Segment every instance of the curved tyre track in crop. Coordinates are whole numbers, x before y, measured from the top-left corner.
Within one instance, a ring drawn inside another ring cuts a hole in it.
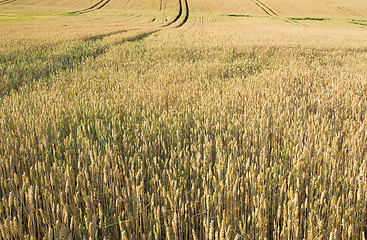
[[[4,1],[0,1],[0,5],[4,5],[9,4],[17,1],[15,0],[2,0]]]
[[[23,81],[17,84],[17,88],[10,91],[18,91],[19,88],[30,83],[32,83],[46,79],[62,70],[63,71],[76,69],[88,59],[94,59],[108,52],[113,46],[117,46],[129,42],[133,42],[142,40],[154,34],[168,29],[152,22],[147,25],[143,24],[139,26],[139,22],[135,28],[129,25],[128,29],[122,29],[110,32],[96,34],[91,36],[87,36],[76,41],[76,47],[71,49],[69,54],[68,49],[62,49],[61,54],[55,54],[55,61],[50,62],[61,62],[60,65],[52,66],[48,71],[47,66],[48,59],[44,60],[44,54],[40,54],[40,59],[36,59],[37,62],[45,62],[45,67],[40,69],[36,64],[33,72],[41,77],[30,79],[29,83],[27,81]],[[178,13],[178,17],[176,21],[175,28],[178,28],[184,25],[188,21],[190,9],[189,8],[188,0],[180,0],[180,5],[182,9],[182,13]],[[90,12],[100,9],[110,2],[110,0],[101,0],[90,7],[82,10],[72,12],[72,13],[79,14]],[[80,53],[80,55],[75,55],[73,51],[79,51],[80,49],[84,49],[84,46],[92,46],[89,51]],[[0,0],[0,4],[5,4],[17,1],[15,0]],[[70,56],[73,58],[66,61],[58,61],[65,56]],[[11,92],[7,92],[4,94],[11,94]],[[137,24],[137,19],[133,23]],[[2,95],[0,95],[1,100]]]
[[[252,2],[253,2],[260,8],[269,16],[274,17],[278,17],[284,21],[288,23],[293,24],[300,26],[307,26],[304,24],[300,23],[296,21],[291,18],[287,18],[280,16],[279,16],[278,12],[277,12],[261,1],[259,0],[252,0]]]
[[[342,6],[340,6],[333,2],[328,0],[323,0],[326,4],[342,13],[356,17],[364,17],[364,16],[352,10]]]
[[[278,14],[273,10],[262,2],[258,0],[254,0],[252,1],[268,15],[271,16],[278,16]]]
[[[167,27],[172,25],[177,22],[184,16],[182,22],[177,25],[176,28],[178,28],[184,25],[187,21],[188,20],[190,11],[189,8],[188,0],[179,0],[179,11],[175,18],[170,22],[169,23],[162,26],[163,27]],[[101,9],[107,5],[111,0],[101,0],[89,7],[81,10],[70,12],[67,14],[82,14],[94,11]],[[9,3],[10,2],[17,1],[15,0],[5,0],[1,2],[0,1],[0,5],[3,2]],[[162,11],[162,2],[161,0],[159,12],[160,11]],[[132,1],[127,1],[125,5],[126,6]],[[154,22],[156,19],[155,17],[153,21],[150,22]]]
[[[76,11],[68,13],[71,14],[83,14],[89,12],[95,11],[101,9],[107,5],[110,1],[111,0],[100,0],[100,1],[93,5],[91,7]]]
[[[179,24],[174,27],[179,28],[183,26],[189,19],[190,11],[189,7],[188,0],[179,0],[179,11],[175,18],[168,24],[161,26],[152,26],[153,22],[155,22],[156,18],[149,22],[149,27],[147,28],[143,26],[136,26],[136,28],[118,30],[116,31],[89,36],[83,39],[85,41],[89,41],[102,40],[106,37],[126,33],[133,33],[128,36],[122,37],[121,40],[116,41],[111,45],[120,44],[126,42],[130,42],[144,39],[155,33],[159,32],[163,30],[167,27],[175,23]],[[78,11],[70,12],[70,14],[81,14],[89,12],[98,10],[102,8],[112,0],[101,0],[92,6]],[[132,21],[130,20],[135,19],[141,15],[129,19],[126,21]],[[126,4],[130,3],[132,1],[128,0]],[[134,21],[135,23],[138,21]]]
[[[186,0],[184,0],[184,5],[186,6],[183,6],[182,0],[179,0],[179,11],[175,18],[170,22],[169,23],[162,26],[163,27],[167,27],[172,25],[178,21],[182,16],[184,13],[184,18],[182,22],[177,26],[175,27],[177,28],[183,26],[187,21],[189,17],[189,10],[188,1]],[[161,9],[160,10],[161,12]]]
[[[185,0],[185,15],[183,21],[175,28],[178,28],[184,25],[187,21],[189,17],[190,12],[188,2],[189,1]]]
[[[179,0],[179,12],[177,16],[169,23],[163,26],[165,27],[169,26],[177,21],[182,15],[183,9],[182,4],[182,0]]]
[[[189,17],[190,11],[189,7],[188,2],[187,0],[184,0],[184,4],[183,5],[183,0],[179,0],[179,11],[176,17],[169,23],[163,26],[163,27],[167,27],[179,21],[179,19],[184,15],[182,22],[178,25],[175,27],[178,28],[184,25],[187,21]]]
[[[175,23],[179,24],[174,27],[179,28],[183,26],[189,19],[190,11],[189,7],[188,0],[179,0],[179,11],[175,18],[168,24],[161,26],[151,26],[156,19],[155,17],[153,21],[149,21],[149,29],[142,26],[130,29],[125,29],[107,33],[103,33],[91,36],[84,38],[84,41],[88,41],[103,40],[103,38],[124,33],[132,32],[132,34],[128,36],[122,37],[122,39],[111,44],[113,45],[120,44],[126,42],[131,42],[144,39],[155,33],[159,32],[163,30],[167,27]],[[98,10],[102,8],[112,0],[101,0],[92,6],[78,11],[70,12],[70,14],[82,14]],[[130,20],[136,18],[136,17],[129,19]],[[138,31],[134,34],[133,32]],[[129,3],[130,1],[126,2]]]

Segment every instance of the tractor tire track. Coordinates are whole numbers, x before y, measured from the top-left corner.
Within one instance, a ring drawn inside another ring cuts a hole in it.
[[[28,85],[32,88],[32,84],[43,81],[47,81],[54,75],[59,75],[72,70],[77,69],[88,61],[88,59],[96,59],[100,56],[106,54],[112,47],[120,45],[126,42],[132,42],[141,40],[157,32],[157,30],[146,32],[145,33],[139,32],[129,36],[124,37],[122,40],[100,44],[95,41],[101,40],[105,37],[116,34],[123,33],[123,31],[109,33],[102,36],[82,39],[76,41],[76,45],[70,48],[64,49],[60,52],[58,50],[56,54],[51,51],[42,52],[42,54],[36,54],[35,59],[31,58],[26,54],[22,56],[18,56],[16,59],[17,64],[24,63],[32,65],[31,63],[38,63],[26,69],[30,72],[30,78],[27,78],[27,75],[22,76],[18,70],[13,71],[12,69],[14,62],[12,58],[8,60],[9,63],[4,70],[6,74],[9,70],[14,72],[12,79],[13,81],[17,81],[17,85],[9,85],[9,89],[7,88],[4,92],[0,92],[0,99],[7,95],[11,95],[14,92],[18,92],[23,87]],[[90,43],[92,47],[85,51],[81,51],[79,54],[73,54],[88,45]],[[50,58],[61,64],[52,65],[54,61],[50,62]],[[68,61],[59,61],[64,59]],[[34,77],[35,74],[39,77]]]
[[[184,0],[184,5],[184,7],[182,2],[183,0],[179,0],[179,11],[175,18],[169,23],[165,25],[161,26],[163,27],[167,27],[170,26],[175,23],[179,21],[184,14],[184,17],[182,21],[179,25],[176,26],[176,28],[182,27],[187,21],[189,17],[190,11],[188,3],[188,0]]]
[[[130,9],[133,5],[130,0],[127,0],[122,8],[125,9]]]
[[[184,0],[184,7],[182,3],[183,0],[179,0],[180,7],[179,12],[176,17],[170,24],[156,28],[145,32],[142,32],[132,36],[124,38],[119,42],[121,43],[134,41],[144,39],[153,34],[161,31],[164,30],[164,27],[168,26],[178,21],[182,18],[183,14],[184,15],[183,19],[181,23],[174,28],[177,28],[182,27],[188,20],[190,15],[190,11],[189,7],[188,0]],[[112,32],[99,34],[91,36],[84,38],[85,41],[96,40],[101,40],[106,37],[119,34],[138,30],[138,28],[134,28],[132,29],[125,29]],[[75,11],[75,13],[81,12],[82,11],[87,12],[87,10],[95,10],[103,8],[110,0],[104,1],[106,0],[101,0],[101,1],[90,7],[90,8],[78,11]],[[131,20],[136,18],[140,16],[136,16],[127,20]],[[149,24],[153,22],[155,21],[151,21]]]
[[[73,14],[81,12],[87,11],[94,8],[104,1],[105,0],[100,0],[100,1],[93,5],[91,7],[76,11],[70,12],[70,14]]]
[[[331,1],[325,0],[322,1],[324,2],[331,7],[339,11],[340,12],[356,17],[364,17],[364,16],[352,10],[342,6],[340,6]]]
[[[103,2],[105,0],[101,0],[92,6],[88,8],[87,8],[79,11],[84,11],[89,10],[94,8]]]
[[[263,10],[267,15],[272,16],[278,16],[278,14],[273,10],[269,7],[260,1],[258,0],[252,0],[255,4]]]
[[[141,40],[145,39],[150,36],[161,31],[165,30],[165,28],[161,26],[159,27],[150,25],[150,28],[145,28],[125,29],[107,33],[102,33],[92,36],[87,37],[80,39],[80,45],[76,45],[77,50],[79,46],[84,47],[85,43],[89,43],[96,44],[91,48],[91,52],[87,52],[83,53],[82,57],[75,56],[75,60],[71,61],[65,61],[65,64],[52,68],[44,74],[38,79],[31,79],[33,83],[37,81],[43,81],[43,79],[49,79],[52,74],[58,74],[59,70],[65,71],[70,70],[76,69],[80,66],[85,63],[87,59],[95,59],[100,56],[106,54],[113,46],[117,46],[128,42],[132,42]],[[185,2],[185,7],[182,6],[182,1],[180,0],[182,11],[176,21],[180,20],[184,11],[184,16],[182,21],[176,28],[183,26],[188,20],[190,11],[189,7],[188,0],[184,0]],[[74,13],[78,13],[80,14],[100,9],[110,2],[110,0],[102,0],[90,7],[82,10],[73,12]],[[12,90],[17,91],[21,87],[28,84],[26,81],[23,81],[17,88]],[[112,38],[108,39],[103,42],[98,42],[106,39],[103,38],[109,37],[114,35],[118,35]],[[16,0],[10,0],[8,1],[1,1],[1,4],[8,3]],[[62,55],[69,56],[74,54],[69,54],[67,51]],[[119,34],[127,33],[128,34],[119,36]],[[10,92],[6,92],[6,94],[11,94]],[[0,98],[2,97],[0,94]]]
[[[17,1],[15,0],[3,0],[5,1],[0,1],[0,5],[4,5],[9,4]]]
[[[187,21],[189,17],[190,13],[188,2],[189,1],[185,0],[185,16],[183,20],[176,28],[182,27]]]
[[[100,1],[90,7],[80,10],[72,12],[69,12],[69,14],[82,14],[94,11],[101,9],[107,5],[110,1],[111,0],[100,0]]]
[[[279,16],[279,14],[274,10],[259,0],[251,0],[260,8],[269,16],[278,17],[284,21],[288,23],[297,25],[298,26],[305,26],[307,25],[298,22],[290,18],[287,18]]]
[[[153,34],[162,30],[166,27],[171,25],[181,19],[184,14],[184,17],[182,21],[176,28],[183,26],[187,21],[189,17],[189,9],[188,0],[183,0],[179,0],[179,11],[175,19],[168,24],[158,27],[151,27],[152,30],[137,34],[137,35],[123,39],[122,42],[139,40],[147,37]],[[90,36],[84,38],[85,41],[96,40],[101,40],[106,37],[123,33],[136,30],[144,26],[140,26],[140,27],[132,29],[127,30],[127,29],[120,30],[108,33],[103,33]],[[102,8],[110,2],[110,0],[101,0],[90,7],[77,11],[71,12],[68,14],[81,14],[86,13],[91,11],[95,11]],[[130,21],[140,16],[136,16],[126,20]],[[155,22],[156,18],[154,20],[149,22],[148,24]],[[131,2],[132,1],[127,1],[127,4]],[[183,1],[184,1],[184,7],[183,5]]]
[[[105,2],[97,8],[95,9],[97,10],[102,8],[110,2],[110,0],[108,0]]]
[[[116,35],[122,33],[128,32],[129,30],[119,30],[117,31],[106,33],[99,34],[87,37],[84,38],[84,41],[95,40],[99,40],[109,36]],[[135,30],[137,29],[129,29],[131,30],[129,31]]]
[[[163,26],[157,27],[151,27],[151,30],[145,32],[141,32],[135,35],[128,37],[124,37],[120,43],[126,42],[130,42],[138,40],[144,39],[153,34],[162,31],[166,27],[171,25],[176,22],[177,22],[184,16],[182,20],[175,28],[179,28],[183,26],[188,20],[190,15],[190,11],[188,1],[189,0],[179,0],[179,11],[176,17],[170,23]],[[98,34],[84,38],[84,41],[88,41],[103,40],[103,38],[124,33],[131,31],[135,31],[142,27],[141,25],[140,27],[131,29],[125,29],[107,33]],[[72,12],[74,14],[81,14],[92,11],[95,11],[102,8],[110,2],[110,0],[101,0],[89,8],[81,10]],[[128,21],[137,17],[129,18]],[[151,21],[147,24],[153,23],[155,21]],[[184,1],[184,5],[183,2]]]
[[[337,9],[346,13],[348,13],[353,16],[359,17],[363,17],[363,15],[361,15],[345,7],[339,6],[337,6]]]
[[[177,16],[169,23],[163,26],[164,27],[165,27],[169,26],[177,21],[182,15],[183,9],[182,4],[182,0],[179,0],[179,12]]]
[[[135,35],[135,36],[130,37],[123,39],[122,43],[127,42],[132,42],[144,39],[155,33],[159,32],[161,30],[153,30],[148,32],[147,32]]]

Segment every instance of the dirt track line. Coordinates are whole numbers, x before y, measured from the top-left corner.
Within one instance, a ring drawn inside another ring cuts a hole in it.
[[[169,26],[177,21],[182,15],[183,9],[182,4],[182,0],[179,0],[179,12],[177,16],[169,23],[163,26],[164,27],[165,27]]]
[[[154,30],[152,31],[147,32],[140,34],[139,34],[135,36],[129,37],[125,39],[124,38],[122,42],[131,42],[144,39],[155,33],[159,32],[161,30]]]
[[[84,11],[89,10],[94,8],[104,1],[105,0],[100,0],[99,2],[88,8],[81,10],[79,11]]]
[[[355,17],[364,17],[363,15],[359,14],[356,12],[352,10],[342,6],[338,6],[338,5],[331,1],[326,0],[322,0],[325,2],[333,8],[340,11],[341,12],[346,13]]]
[[[70,14],[83,14],[89,12],[98,10],[102,8],[110,2],[110,0],[101,0],[92,6],[91,7],[76,11],[70,12],[68,13]]]
[[[288,23],[297,25],[298,26],[307,26],[307,24],[301,23],[291,18],[284,18],[284,21]]]
[[[182,0],[179,0],[180,7],[178,15],[175,18],[172,22],[157,29],[138,34],[134,36],[123,39],[122,42],[130,42],[138,40],[143,39],[155,33],[159,32],[164,29],[164,27],[168,26],[176,22],[180,19],[184,11],[184,17],[182,21],[176,28],[178,28],[184,25],[187,21],[189,17],[190,11],[189,7],[188,0],[184,0],[185,2],[185,9],[183,9],[183,7]],[[115,35],[133,30],[137,30],[135,29],[128,29],[130,30],[123,29],[125,30],[120,30],[108,33],[96,34],[98,35],[90,36],[83,39],[87,41],[92,40],[104,39],[102,38],[114,35]],[[100,9],[110,2],[110,0],[104,1],[106,0],[102,0],[90,7],[82,10],[73,12],[74,13],[80,14]]]
[[[190,12],[188,2],[188,0],[185,0],[185,15],[184,19],[182,23],[175,28],[178,28],[184,25],[187,21],[189,17]]]
[[[107,0],[107,1],[97,8],[96,7],[96,11],[97,9],[101,9],[102,8],[110,2],[110,0]]]
[[[253,0],[254,3],[259,7],[266,13],[270,16],[278,16],[278,14],[273,10],[269,7],[260,1],[258,0]]]
[[[183,8],[182,0],[179,0],[179,11],[176,17],[169,23],[162,26],[163,27],[167,27],[173,24],[179,20],[182,16],[184,12],[184,18],[182,22],[178,25],[175,27],[178,28],[184,25],[187,21],[189,17],[189,9],[188,0],[184,0],[184,2],[185,6]]]
[[[270,16],[272,15],[265,9],[256,1],[253,1],[257,6],[261,8],[264,12]]]
[[[267,9],[269,10],[267,11],[270,11],[273,15],[278,16],[278,14],[269,7],[260,1],[258,0],[256,1],[261,4]]]
[[[104,1],[105,0],[101,0],[92,6],[91,7],[76,11],[72,12],[69,13],[76,13],[86,11],[94,8]]]
[[[336,7],[341,10],[354,16],[363,17],[363,16],[345,7],[340,6]]]
[[[131,29],[129,30],[120,30],[112,32],[100,34],[95,35],[84,38],[85,41],[91,40],[95,40],[102,39],[105,37],[106,37],[119,34],[122,33],[123,33],[134,30],[136,29]]]
[[[1,0],[0,5],[4,5],[9,4],[17,1],[15,0],[4,0],[6,1],[2,1]]]

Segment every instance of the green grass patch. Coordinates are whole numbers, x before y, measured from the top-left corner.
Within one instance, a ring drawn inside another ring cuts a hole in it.
[[[93,40],[72,42],[66,43],[59,46],[49,45],[44,46],[38,50],[28,52],[23,54],[5,53],[0,54],[0,97],[10,94],[13,91],[18,91],[22,86],[27,85],[31,86],[33,83],[43,81],[47,82],[51,75],[55,74],[58,72],[71,70],[77,68],[86,58],[95,57],[105,52],[105,47],[100,40]]]
[[[325,18],[309,17],[293,17],[289,19],[292,19],[290,20],[303,21],[325,21],[330,20],[329,18]]]
[[[0,22],[17,22],[28,21],[46,19],[53,19],[62,17],[60,15],[50,14],[37,15],[31,14],[1,14],[0,17]]]
[[[233,17],[243,17],[248,18],[246,17],[251,17],[251,15],[237,14],[229,14],[226,16]]]
[[[362,20],[352,19],[348,21],[350,22],[350,23],[362,26],[367,26],[367,20]]]

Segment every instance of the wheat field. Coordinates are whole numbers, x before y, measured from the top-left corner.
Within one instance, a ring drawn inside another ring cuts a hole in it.
[[[99,0],[0,0],[0,239],[201,239],[205,240],[280,239],[367,239],[367,2],[360,0],[311,0],[307,2],[298,0],[211,0]]]

